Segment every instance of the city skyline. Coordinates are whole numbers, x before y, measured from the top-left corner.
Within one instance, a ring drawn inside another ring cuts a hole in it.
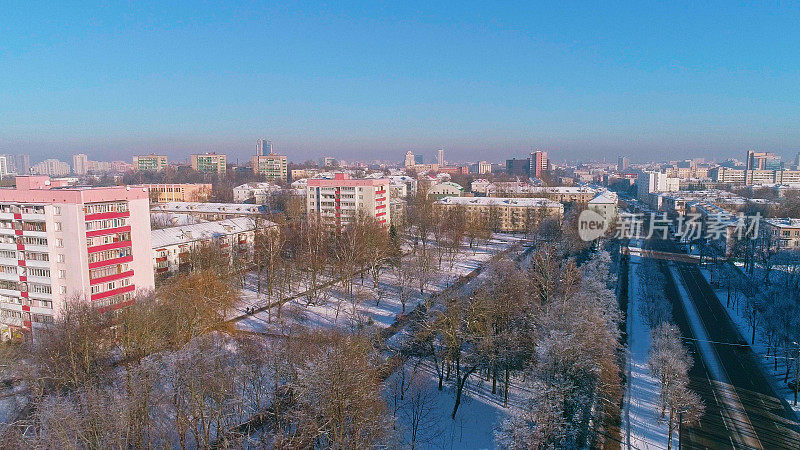
[[[796,28],[798,10],[790,7],[689,5],[619,5],[593,9],[584,5],[571,7],[471,5],[456,8],[447,2],[435,5],[393,5],[259,6],[254,4],[189,6],[122,5],[81,10],[64,5],[10,9],[0,54],[4,64],[3,83],[15,89],[0,91],[0,153],[27,153],[37,160],[54,157],[66,160],[78,152],[95,159],[155,152],[174,158],[192,153],[220,152],[242,162],[252,155],[254,140],[269,135],[277,150],[296,162],[333,153],[343,159],[398,159],[408,149],[431,157],[440,146],[452,157],[467,160],[486,159],[486,154],[523,156],[531,146],[548,151],[552,159],[612,159],[627,153],[633,161],[654,159],[665,152],[679,159],[698,155],[711,158],[736,157],[749,149],[776,152],[788,160],[800,149],[799,108],[791,99],[800,97],[800,85],[793,57],[800,34]]]

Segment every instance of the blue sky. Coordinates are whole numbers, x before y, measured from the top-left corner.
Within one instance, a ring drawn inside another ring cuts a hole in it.
[[[350,158],[399,160],[409,148],[432,156],[441,145],[452,159],[502,159],[525,154],[532,145],[547,150],[557,159],[613,158],[622,153],[633,159],[740,156],[749,148],[775,151],[788,157],[800,150],[800,11],[799,3],[601,2],[431,2],[322,2],[277,4],[232,2],[115,3],[56,2],[0,4],[5,14],[0,19],[0,153],[28,152],[36,159],[82,151],[97,159],[125,158],[142,151],[165,152],[178,160],[198,151],[222,151],[243,159],[253,152],[257,137],[272,138],[277,149],[296,161],[327,154]]]

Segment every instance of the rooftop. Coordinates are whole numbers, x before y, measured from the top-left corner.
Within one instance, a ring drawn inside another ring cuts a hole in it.
[[[207,240],[248,231],[253,230],[255,226],[255,222],[252,218],[244,217],[239,217],[220,221],[199,223],[152,230],[152,236],[151,241],[153,250],[169,246],[182,244],[200,240]],[[265,226],[273,226],[274,224],[266,221]]]
[[[600,192],[587,203],[592,204],[611,203],[616,204],[618,201],[618,197],[616,193],[609,191],[605,190]]]
[[[174,212],[219,213],[232,214],[253,215],[262,214],[266,209],[260,205],[233,203],[213,203],[191,202],[168,202],[161,205],[151,205],[151,212]]]
[[[543,198],[514,198],[492,197],[456,197],[448,196],[436,202],[439,204],[449,204],[469,206],[491,206],[489,205],[506,206],[535,207],[548,207],[559,208],[563,207],[561,203]]]
[[[438,183],[430,187],[433,189],[437,187],[435,186],[447,186],[463,191],[464,189],[462,186],[454,182],[447,181],[439,183]]]
[[[773,226],[780,228],[800,228],[800,219],[792,218],[771,218],[767,219],[762,219],[767,223]]]

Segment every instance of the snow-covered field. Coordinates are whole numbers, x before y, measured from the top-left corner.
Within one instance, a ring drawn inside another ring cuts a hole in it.
[[[309,328],[329,328],[333,327],[352,328],[369,325],[374,325],[382,328],[390,326],[402,311],[399,290],[398,274],[396,270],[385,269],[376,288],[367,274],[362,280],[359,276],[355,277],[352,296],[346,296],[339,282],[323,288],[320,300],[309,305],[305,296],[301,295],[281,307],[281,320],[277,320],[277,308],[273,307],[271,311],[262,311],[236,321],[236,327],[241,330],[261,332],[280,332],[286,327],[299,325]],[[432,279],[422,295],[414,283],[407,290],[410,297],[406,302],[406,312],[411,311],[416,305],[430,294],[440,292],[464,276],[478,268],[493,256],[507,249],[522,240],[522,236],[498,234],[486,244],[480,244],[471,249],[466,245],[456,257],[451,266],[449,261],[444,260],[441,269],[436,269],[435,261]],[[266,305],[266,298],[255,291],[255,274],[250,273],[242,293],[242,303],[238,309],[237,316],[248,306],[260,307]],[[301,286],[285,297],[295,296],[306,290],[309,286]],[[332,281],[326,277],[323,281]]]
[[[416,448],[459,449],[463,448],[474,449],[494,448],[494,427],[504,415],[502,383],[498,383],[498,392],[491,395],[491,384],[475,373],[468,379],[455,420],[450,419],[456,396],[452,380],[446,381],[442,391],[437,390],[438,377],[430,363],[413,360],[405,365],[406,377],[404,399],[400,400],[398,395],[400,371],[395,372],[385,383],[387,403],[396,417],[401,447],[410,447],[416,406],[418,414],[425,414],[424,424],[417,428]],[[282,309],[282,319],[278,321],[276,308],[250,315],[236,322],[237,329],[258,332],[284,333],[287,327],[328,328],[334,327],[351,328],[368,325],[384,328],[390,326],[402,312],[399,290],[398,272],[388,268],[381,276],[378,286],[374,288],[371,277],[355,277],[354,295],[348,299],[339,283],[326,287],[323,293],[324,300],[307,306],[306,296],[301,295],[285,304]],[[442,291],[462,277],[479,268],[494,256],[520,242],[521,236],[498,234],[488,242],[471,249],[466,245],[451,264],[445,259],[441,268],[436,270],[424,293],[420,293],[416,284],[411,284],[405,312],[410,312],[417,304],[428,296]],[[241,308],[263,305],[266,301],[255,292],[255,275],[251,274],[242,295],[243,301]],[[513,405],[518,393],[519,380],[512,380],[509,392],[509,408]],[[405,337],[406,333],[402,331],[394,336],[389,343]],[[301,292],[292,292],[293,297]],[[360,300],[353,304],[352,299]]]
[[[438,379],[434,368],[427,362],[416,364],[413,359],[406,364],[405,396],[401,401],[397,397],[400,387],[400,374],[399,370],[386,381],[385,396],[388,406],[395,412],[403,447],[410,447],[415,420],[414,410],[427,412],[427,423],[417,429],[417,448],[426,449],[488,449],[495,448],[494,437],[494,428],[504,416],[507,409],[503,407],[502,383],[498,382],[496,395],[491,393],[491,382],[474,373],[469,379],[454,421],[450,419],[455,399],[455,389],[453,381],[445,381],[442,392],[437,390]],[[520,381],[512,378],[509,390],[509,408],[514,408],[519,395]]]
[[[640,449],[667,449],[667,424],[660,420],[659,391],[659,382],[650,374],[647,364],[648,355],[651,345],[650,329],[639,312],[639,303],[645,300],[640,297],[642,279],[639,273],[641,258],[637,256],[631,256],[629,269],[628,290],[629,295],[627,317],[628,349],[629,353],[627,363],[628,381],[623,421],[627,434],[623,439],[629,439],[630,446]]]
[[[794,411],[796,415],[800,418],[800,404],[793,407],[794,394],[784,381],[784,372],[782,362],[778,364],[778,369],[774,370],[774,359],[763,357],[761,361],[762,372],[766,375],[776,393],[787,401]],[[741,335],[749,338],[752,334],[752,328],[744,317],[744,308],[740,307],[742,314],[737,312],[733,303],[726,307],[727,292],[725,288],[715,288],[715,292],[718,299],[723,307],[727,311],[729,316],[738,329]],[[755,343],[750,346],[756,355],[767,355],[767,344],[762,330],[756,325],[756,338]],[[701,272],[708,282],[711,278],[711,272],[706,268],[702,268]],[[741,295],[738,291],[735,295]]]

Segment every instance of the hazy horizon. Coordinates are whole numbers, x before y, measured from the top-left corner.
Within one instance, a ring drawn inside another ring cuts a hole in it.
[[[424,154],[429,160],[441,146],[452,160],[500,160],[527,155],[531,147],[547,150],[554,160],[612,160],[623,154],[636,161],[705,157],[709,159],[742,158],[747,149],[776,152],[789,161],[800,149],[800,74],[796,61],[800,37],[798,8],[761,5],[677,5],[661,3],[591,7],[584,4],[549,6],[443,2],[435,4],[406,2],[394,5],[363,3],[262,6],[256,3],[185,5],[107,5],[85,8],[53,3],[10,9],[0,33],[0,84],[0,153],[28,153],[36,161],[52,156],[67,161],[73,153],[86,153],[92,159],[125,160],[138,153],[164,153],[174,160],[186,160],[190,154],[217,150],[240,162],[254,153],[256,138],[273,139],[276,150],[297,162],[329,155],[344,159],[401,161],[407,149]]]

